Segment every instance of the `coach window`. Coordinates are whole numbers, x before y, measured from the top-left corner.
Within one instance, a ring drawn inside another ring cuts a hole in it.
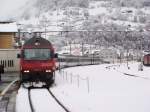
[[[6,61],[5,59],[4,64],[5,68],[7,66]]]
[[[10,60],[8,60],[8,67],[10,67]]]
[[[12,60],[12,67],[14,67],[14,60]]]

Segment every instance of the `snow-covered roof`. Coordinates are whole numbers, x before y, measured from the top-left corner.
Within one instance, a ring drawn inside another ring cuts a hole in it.
[[[0,32],[18,32],[17,24],[15,23],[0,23]]]

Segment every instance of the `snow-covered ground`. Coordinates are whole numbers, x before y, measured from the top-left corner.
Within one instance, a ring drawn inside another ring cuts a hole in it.
[[[31,92],[31,98],[34,110],[36,111],[34,112],[51,112],[49,111],[56,112],[65,112],[62,107],[58,105],[56,101],[52,98],[47,89],[32,89]],[[21,87],[18,92],[16,103],[16,112],[31,112],[30,105],[29,106],[28,90],[24,88]]]
[[[148,80],[150,80],[150,67],[144,66],[142,67],[143,69],[141,72],[140,67],[141,63],[139,62],[140,63],[136,63],[132,62],[134,63],[130,63],[128,64],[129,70],[127,67],[127,63],[120,64],[122,65],[120,66],[116,66],[112,68],[114,68],[119,72],[125,73],[136,76],[140,78],[144,78]]]
[[[56,86],[52,88],[53,91],[60,100],[73,112],[149,112],[150,110],[149,103],[150,105],[150,90],[149,86],[150,84],[150,80],[146,80],[146,79],[128,76],[123,74],[119,72],[114,69],[106,69],[105,67],[110,65],[91,65],[93,66],[82,67],[78,67],[65,69],[66,72],[67,70],[68,75],[65,74],[63,79],[63,72],[62,75],[61,75],[57,73]],[[74,75],[78,75],[83,78],[89,77],[90,81],[90,85],[89,94],[87,90],[86,80],[82,80],[80,79],[79,87],[76,85],[78,85],[77,80],[78,78]],[[130,69],[130,70],[133,74],[136,68],[137,71],[136,65],[137,67],[137,62],[136,64],[132,64],[133,67],[134,65],[134,69]],[[125,71],[127,67],[123,65],[117,70],[123,70]],[[72,73],[74,77],[72,79],[72,85],[71,82],[71,73]],[[142,73],[147,73],[147,71],[143,71]],[[66,75],[67,77],[67,82],[66,79]]]
[[[144,71],[138,71],[138,64],[140,63],[129,63],[130,69],[129,71],[127,68],[126,63],[119,66],[112,67],[109,69],[105,67],[112,66],[111,64],[96,65],[92,65],[83,67],[76,67],[68,68],[56,73],[56,85],[51,88],[51,89],[59,100],[72,112],[149,112],[150,110],[150,90],[149,86],[150,84],[150,80],[138,77],[133,77],[126,75],[125,76],[122,72],[132,73],[138,74],[143,76],[145,74],[148,78],[149,71],[150,73],[150,68],[146,67],[144,67]],[[24,110],[26,110],[25,112],[28,112],[28,109],[26,109],[27,104],[27,100],[24,95],[28,93],[24,90],[19,90],[18,94],[17,99],[16,107],[22,108],[16,112],[24,112]],[[35,103],[33,104],[37,104],[42,105],[38,107],[38,112],[42,111],[40,112],[46,111],[41,109],[45,106],[49,106],[47,102],[51,102],[51,100],[48,101],[48,98],[42,98],[47,95],[43,91],[37,95],[37,90],[34,95],[33,95],[35,99]],[[88,87],[88,80],[86,79],[89,79],[89,90]],[[52,109],[51,107],[51,111],[56,112]],[[25,105],[20,105],[20,103],[24,104]]]

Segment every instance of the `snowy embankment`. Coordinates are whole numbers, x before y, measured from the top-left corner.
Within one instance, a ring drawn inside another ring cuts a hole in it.
[[[138,78],[125,75],[113,69],[106,69],[106,66],[110,66],[108,65],[91,65],[93,66],[81,67],[77,67],[65,69],[64,71],[67,71],[68,74],[63,75],[59,73],[56,74],[56,86],[53,87],[52,90],[58,98],[59,99],[64,103],[64,105],[68,107],[71,112],[149,112],[150,110],[150,100],[149,102],[150,96],[150,91],[149,84],[150,86],[150,81],[142,78]],[[84,78],[88,77],[90,80],[90,89],[88,94],[87,89],[86,83],[85,81],[80,79],[79,87],[78,88],[78,83],[76,75],[81,77]],[[126,66],[122,66],[117,70],[122,70],[126,69]],[[74,76],[71,82],[71,74]],[[131,71],[133,70],[133,73],[134,71],[131,67]]]
[[[140,62],[136,62],[134,63],[133,61],[131,64],[130,62],[127,66],[127,63],[119,64],[121,66],[116,66],[112,68],[114,68],[119,72],[125,73],[139,77],[144,78],[148,80],[150,80],[150,67],[144,66],[143,65],[143,69],[142,72],[139,68],[139,67],[141,63]],[[128,68],[129,66],[129,70]]]

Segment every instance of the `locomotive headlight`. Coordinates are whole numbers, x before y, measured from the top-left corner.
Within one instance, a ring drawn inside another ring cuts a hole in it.
[[[51,69],[55,70],[57,68],[54,67]]]
[[[24,70],[25,73],[29,73],[29,70]]]
[[[46,70],[46,72],[51,72],[51,70]]]

